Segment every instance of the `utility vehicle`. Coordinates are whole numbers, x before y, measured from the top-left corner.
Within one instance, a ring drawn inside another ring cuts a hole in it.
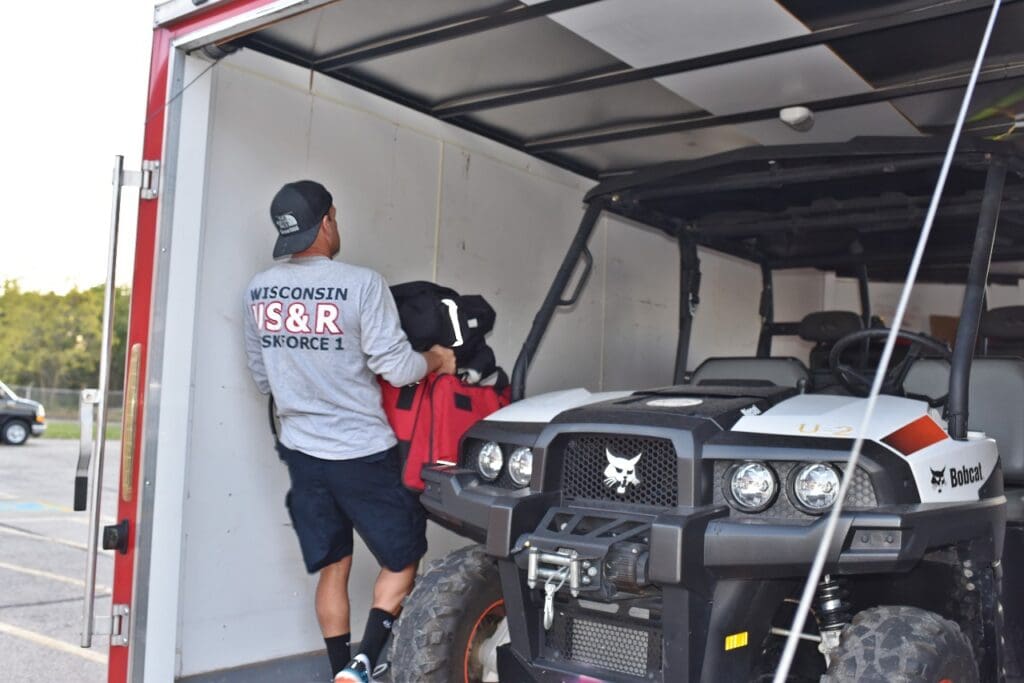
[[[750,148],[651,168],[602,181],[587,196],[584,217],[518,358],[513,377],[514,403],[473,427],[462,442],[459,463],[426,471],[423,502],[434,518],[475,543],[431,565],[408,600],[397,628],[393,658],[398,681],[740,681],[772,676],[862,417],[881,342],[889,332],[871,313],[867,282],[903,279],[943,156],[941,139],[861,138],[848,143]],[[925,281],[966,282],[954,347],[929,335],[900,329],[898,360],[890,364],[866,439],[791,676],[795,680],[1013,680],[1024,676],[1024,502],[1024,306],[985,310],[985,285],[1024,253],[997,232],[1014,232],[1024,217],[1024,157],[1010,145],[970,140],[959,145],[921,274]],[[678,354],[673,385],[640,391],[592,394],[580,388],[524,398],[527,371],[556,306],[572,306],[590,274],[588,237],[603,211],[663,230],[679,241],[681,268]],[[699,246],[761,264],[761,333],[755,356],[708,358],[691,373],[684,372],[700,289]],[[774,320],[773,272],[807,266],[858,278],[862,310],[813,312],[797,324]],[[770,355],[774,337],[794,334],[813,344],[808,362]],[[999,344],[1005,356],[985,355]]]

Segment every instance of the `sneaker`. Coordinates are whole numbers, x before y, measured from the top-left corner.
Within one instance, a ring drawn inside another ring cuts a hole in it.
[[[334,683],[375,683],[370,673],[371,669],[369,659],[363,654],[359,654],[341,671],[337,673],[334,679]]]

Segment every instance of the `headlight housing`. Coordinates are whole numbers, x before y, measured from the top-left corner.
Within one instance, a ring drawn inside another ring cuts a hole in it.
[[[514,450],[509,459],[508,469],[510,478],[517,486],[524,487],[529,485],[532,476],[533,454],[532,449],[525,447],[519,447]]]
[[[820,514],[826,511],[834,505],[838,497],[841,479],[839,472],[833,466],[823,463],[813,463],[794,468],[790,483],[790,491],[792,495],[792,501],[800,510],[813,514]]]
[[[504,456],[500,445],[492,441],[488,441],[481,446],[477,454],[477,469],[480,475],[485,479],[489,481],[493,481],[497,479],[501,473],[504,462]]]
[[[768,464],[760,462],[746,462],[732,466],[727,472],[723,485],[726,498],[738,509],[744,512],[755,513],[766,509],[774,502],[779,490],[778,480],[774,471]]]

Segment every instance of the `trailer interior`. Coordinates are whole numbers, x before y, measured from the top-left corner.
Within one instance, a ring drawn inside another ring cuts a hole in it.
[[[589,279],[570,306],[553,311],[529,364],[528,394],[573,387],[597,391],[663,386],[681,380],[710,356],[794,356],[807,363],[814,344],[791,332],[810,313],[838,309],[891,317],[934,178],[924,173],[911,193],[904,190],[916,159],[942,157],[991,6],[991,2],[752,0],[718,3],[689,0],[434,0],[168,1],[157,4],[146,157],[159,160],[159,196],[141,208],[130,338],[143,347],[135,472],[119,511],[134,527],[129,554],[118,560],[115,597],[133,605],[128,643],[111,656],[111,681],[320,681],[328,675],[313,605],[314,577],[306,577],[284,504],[288,481],[267,425],[266,404],[249,377],[242,345],[243,288],[253,273],[270,265],[273,239],[268,201],[284,182],[316,178],[334,194],[342,240],[340,259],[374,267],[392,283],[426,279],[487,298],[499,315],[489,343],[510,373],[587,208],[601,203],[588,233]],[[970,155],[983,159],[988,141],[1019,152],[1024,145],[1024,3],[1008,0],[1001,11],[967,118],[968,154],[954,176],[905,327],[933,333],[932,317],[958,314],[981,193]],[[1018,165],[1010,167],[986,292],[989,309],[1024,304],[1024,194]],[[850,184],[850,198],[795,205],[792,194],[846,166],[819,164],[822,149],[848,150],[856,137],[863,155],[858,172],[834,182]],[[358,541],[351,583],[353,617],[366,613],[376,565]],[[466,541],[432,524],[428,562]],[[864,201],[857,179],[890,173],[893,186]],[[683,275],[693,257],[700,260],[699,303]],[[785,158],[757,150],[781,144],[789,151]],[[573,261],[566,276],[583,275]]]

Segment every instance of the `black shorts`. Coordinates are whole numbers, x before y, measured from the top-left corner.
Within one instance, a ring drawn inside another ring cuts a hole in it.
[[[278,452],[288,467],[292,484],[285,501],[298,537],[307,571],[313,573],[352,554],[354,527],[382,567],[397,572],[419,561],[426,551],[426,514],[417,497],[402,485],[401,466],[397,447],[362,458],[339,461],[320,459],[278,444]]]

